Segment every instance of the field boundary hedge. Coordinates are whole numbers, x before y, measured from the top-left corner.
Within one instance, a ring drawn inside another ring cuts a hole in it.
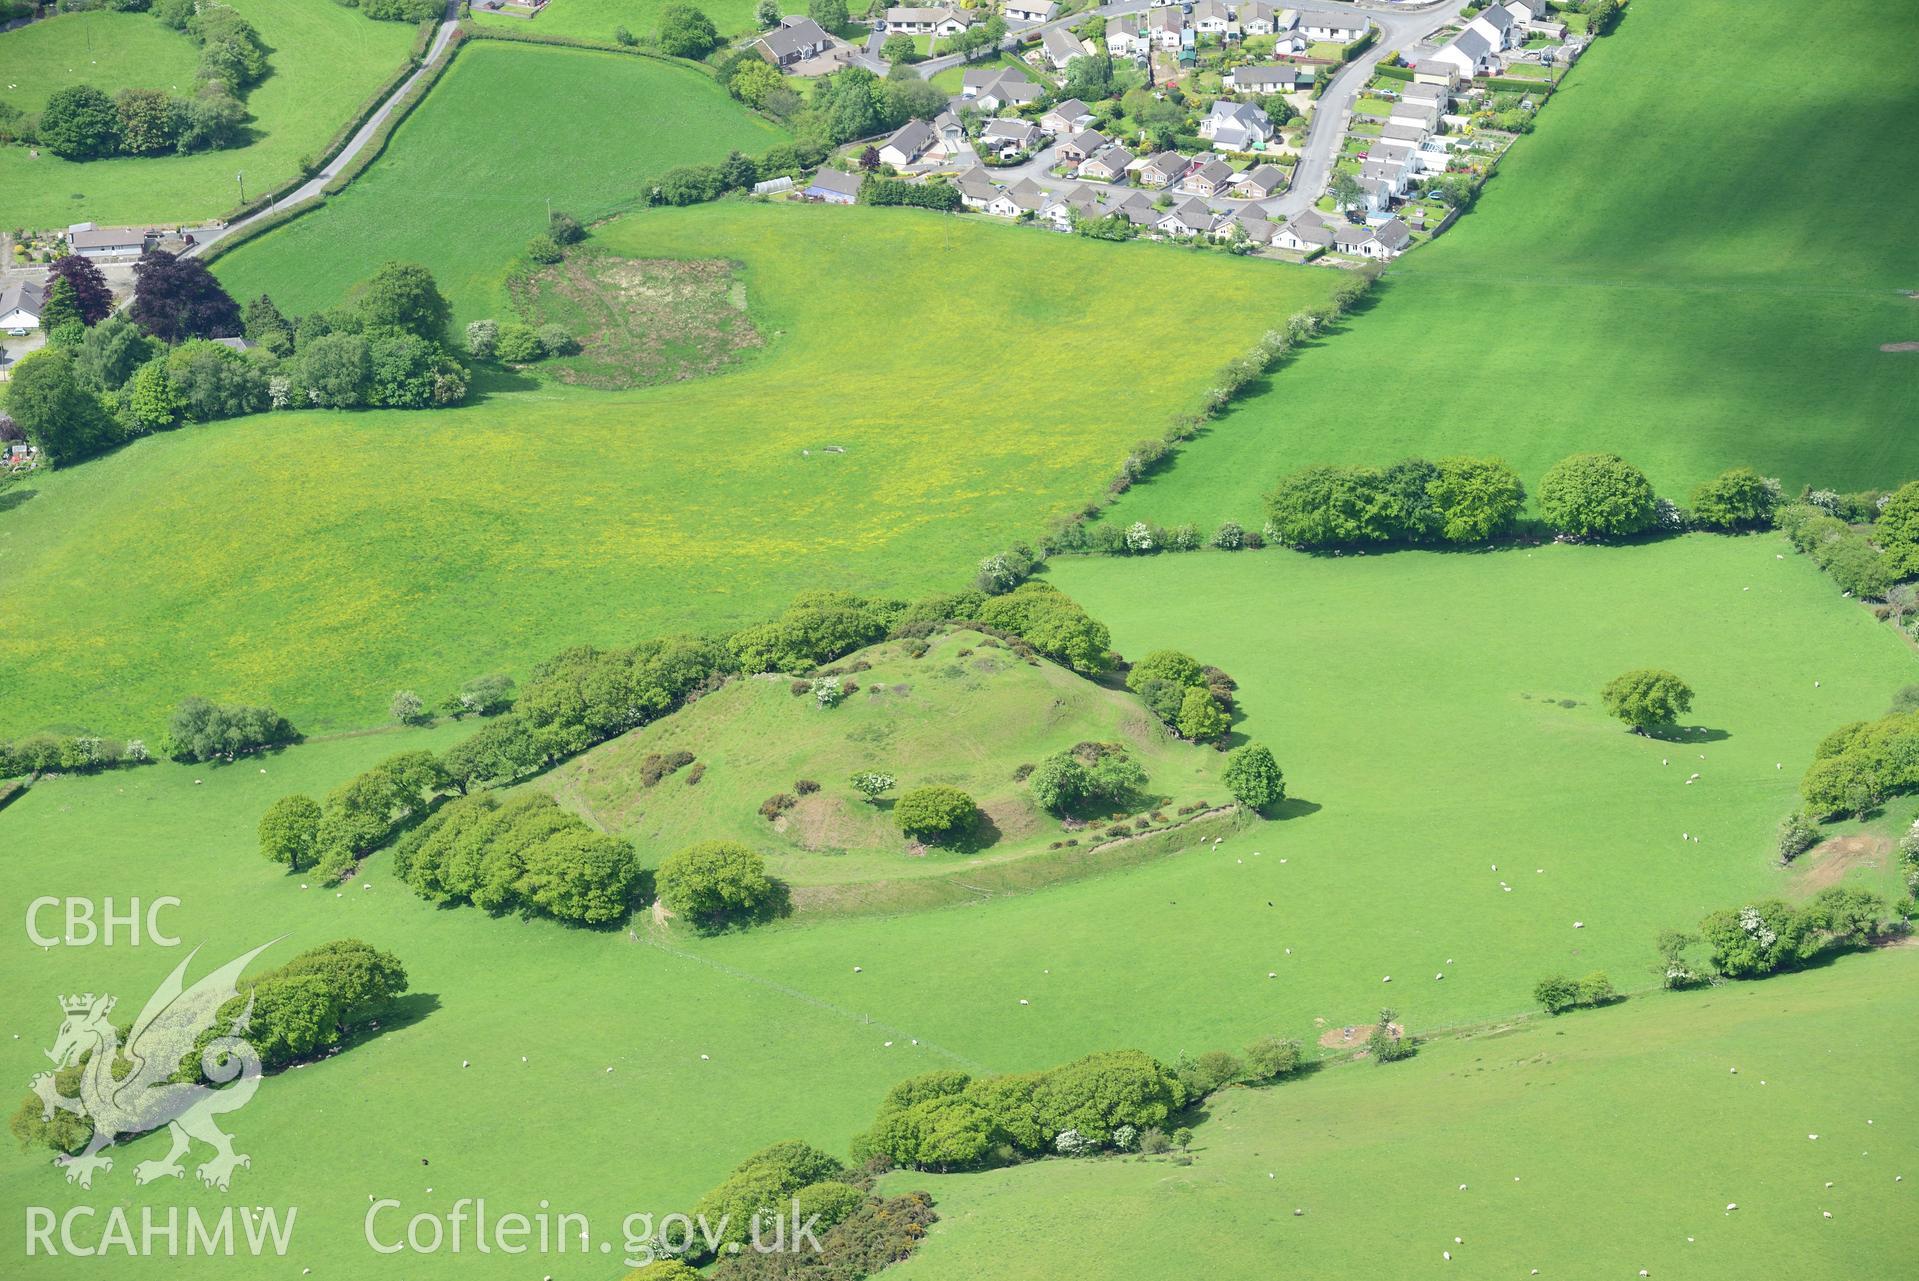
[[[429,64],[413,87],[394,101],[393,109],[369,139],[368,144],[332,177],[322,189],[323,196],[336,194],[361,173],[383,153],[395,131],[444,75],[465,43],[464,26],[455,28],[451,38],[439,58]]]
[[[204,253],[197,256],[202,263],[210,264],[231,251],[325,204],[325,195],[316,195],[280,208],[217,240]]]
[[[1392,64],[1389,57],[1375,67],[1375,74],[1388,79],[1407,82],[1411,82],[1416,78],[1412,69]]]
[[[437,22],[428,21],[421,23],[413,46],[400,66],[368,96],[317,154],[302,159],[311,162],[310,170],[303,163],[301,172],[263,195],[236,207],[223,217],[223,221],[230,223],[249,217],[270,207],[277,201],[306,183],[337,155],[380,106],[418,69],[437,29]]]
[[[652,50],[606,41],[488,25],[484,26],[462,20],[458,29],[469,38],[573,48],[635,56],[699,72],[709,79],[717,80],[716,69],[705,63],[666,55]]]

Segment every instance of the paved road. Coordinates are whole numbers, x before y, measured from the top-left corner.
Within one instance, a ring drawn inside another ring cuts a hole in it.
[[[269,215],[280,207],[320,195],[328,183],[367,146],[382,123],[389,118],[402,98],[412,89],[446,48],[457,26],[458,0],[449,0],[445,18],[440,25],[420,67],[399,86],[373,113],[336,156],[310,179],[266,209],[205,234],[182,256],[192,256],[203,252],[208,246]]]
[[[1263,203],[1274,221],[1284,221],[1313,206],[1328,182],[1351,109],[1384,56],[1412,47],[1458,17],[1467,0],[1438,0],[1424,4],[1361,4],[1332,0],[1314,0],[1314,8],[1362,15],[1380,29],[1379,39],[1356,60],[1341,68],[1314,106],[1290,191]],[[1094,10],[1076,13],[1009,35],[1007,49],[1016,46],[1016,36],[1077,25],[1093,12],[1107,19],[1148,10],[1151,0],[1115,0]],[[994,176],[1011,184],[1026,176],[1049,190],[1064,190],[1075,183],[1048,175],[1050,148],[1022,166],[994,171]],[[917,64],[915,69],[926,78],[961,61],[955,54]],[[1203,202],[1220,211],[1245,207],[1244,202],[1215,200]]]

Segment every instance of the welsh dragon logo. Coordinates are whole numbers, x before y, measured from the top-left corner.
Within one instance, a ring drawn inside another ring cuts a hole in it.
[[[184,976],[198,949],[188,955],[149,998],[122,1047],[117,1030],[108,1019],[116,998],[90,994],[60,998],[65,1018],[49,1056],[57,1070],[36,1075],[30,1085],[43,1104],[43,1119],[51,1120],[57,1108],[89,1120],[94,1132],[82,1153],[55,1157],[69,1181],[89,1189],[95,1171],[112,1169],[113,1159],[103,1152],[121,1137],[129,1138],[166,1126],[172,1145],[164,1158],[140,1162],[134,1170],[136,1184],[185,1175],[180,1161],[196,1138],[215,1151],[195,1172],[209,1186],[227,1190],[235,1167],[250,1166],[250,1157],[234,1150],[232,1138],[215,1124],[216,1117],[243,1107],[257,1090],[261,1069],[260,1057],[244,1037],[254,1008],[251,995],[223,1032],[217,1028],[221,1009],[237,997],[237,978],[269,942],[185,987]],[[81,1066],[77,1098],[61,1094],[56,1071]],[[189,1065],[197,1057],[199,1081]]]

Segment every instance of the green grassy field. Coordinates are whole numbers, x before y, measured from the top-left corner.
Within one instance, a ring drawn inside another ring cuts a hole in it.
[[[1101,839],[1099,826],[1073,831],[1037,805],[1015,771],[1083,741],[1122,743],[1148,773],[1148,791],[1126,813],[1228,803],[1220,753],[1177,740],[1131,695],[1097,685],[1047,661],[1030,666],[980,632],[940,634],[918,659],[897,641],[870,648],[834,666],[871,665],[845,678],[861,688],[830,711],[780,677],[735,681],[677,714],[594,749],[538,782],[604,829],[632,837],[649,864],[698,839],[733,839],[764,851],[774,874],[796,886],[813,887],[972,874],[1004,863],[1046,854],[1048,845],[1070,837],[1089,846]],[[891,815],[893,797],[914,787],[936,783],[957,786],[973,797],[987,817],[980,839],[965,848],[911,854]],[[647,755],[689,751],[707,767],[694,787],[678,774],[646,787],[638,776]],[[878,805],[868,804],[847,782],[854,772],[878,768],[896,775],[897,790]],[[760,803],[776,793],[794,794],[802,777],[821,785],[773,823],[758,813]],[[838,894],[797,895],[801,911],[839,906]]]
[[[125,157],[76,163],[22,147],[0,147],[0,220],[10,227],[62,227],[82,219],[107,224],[163,222],[219,216],[240,203],[236,172],[245,171],[247,192],[254,196],[297,175],[302,157],[319,152],[359,105],[401,65],[416,35],[406,23],[376,22],[338,4],[305,0],[232,0],[232,5],[252,22],[269,48],[270,75],[245,98],[257,139],[244,148],[185,156]],[[36,112],[52,92],[68,83],[90,82],[111,94],[124,87],[149,87],[189,94],[198,52],[186,37],[166,29],[146,13],[88,12],[58,16],[0,36],[0,87],[0,98]]]
[[[1774,560],[1775,540],[1691,538],[1649,547],[1319,561],[1275,553],[1063,565],[1056,576],[1109,618],[1125,651],[1178,643],[1236,675],[1249,716],[1241,728],[1276,747],[1288,772],[1295,816],[1121,872],[945,911],[800,923],[710,939],[585,931],[434,909],[395,884],[383,853],[363,873],[374,889],[304,890],[255,854],[254,823],[271,799],[291,789],[319,792],[393,750],[447,744],[462,728],[340,738],[225,768],[167,765],[39,784],[0,814],[12,858],[0,865],[0,903],[17,914],[38,894],[177,895],[173,931],[223,957],[285,932],[289,949],[348,934],[397,951],[438,1009],[330,1062],[271,1082],[233,1127],[255,1160],[242,1194],[248,1203],[303,1207],[297,1266],[366,1277],[521,1276],[525,1268],[500,1256],[369,1257],[360,1234],[368,1193],[401,1197],[410,1211],[484,1193],[496,1209],[545,1197],[605,1222],[629,1211],[678,1209],[750,1149],[798,1136],[838,1151],[893,1080],[936,1066],[1025,1071],[1122,1044],[1168,1056],[1362,1020],[1388,998],[1419,1031],[1528,1011],[1532,982],[1549,970],[1607,968],[1623,988],[1642,986],[1654,931],[1795,883],[1771,865],[1768,835],[1816,741],[1839,720],[1874,713],[1910,674],[1910,654],[1799,559]],[[24,1083],[53,1029],[57,990],[149,991],[174,954],[122,947],[15,957],[0,1003],[0,1076]],[[1595,685],[1622,666],[1667,661],[1699,688],[1698,723],[1726,733],[1662,768],[1680,750],[1626,734],[1589,705]],[[59,1208],[86,1199],[30,1156],[0,1156],[0,1197]],[[105,1187],[118,1190],[151,1142],[129,1150]],[[1417,1074],[1452,1061],[1443,1047],[1394,1071]],[[193,1189],[167,1187],[140,1197],[185,1204]],[[243,1260],[218,1260],[211,1276],[251,1276]],[[75,1264],[51,1260],[32,1275],[65,1276]],[[1765,986],[1767,1002],[1794,991],[1792,978]]]
[[[181,430],[33,482],[0,517],[14,608],[0,640],[0,734],[73,721],[153,732],[185,693],[271,701],[307,731],[379,723],[395,688],[439,694],[480,671],[526,666],[571,643],[624,643],[658,632],[759,621],[802,590],[828,586],[902,595],[962,584],[981,557],[1033,532],[1034,515],[1094,492],[1133,441],[1192,406],[1226,353],[1244,350],[1275,316],[1325,299],[1326,275],[1144,245],[1119,247],[903,211],[732,203],[634,214],[597,237],[614,253],[740,261],[751,313],[767,344],[727,375],[631,393],[600,393],[525,381],[456,411],[266,416]],[[1133,383],[1134,352],[1111,336],[1148,323],[1166,327],[1165,371]],[[338,261],[350,279],[375,265],[363,256]],[[1124,407],[1086,392],[1124,388]],[[235,287],[263,279],[236,268]]]
[[[589,221],[636,201],[650,178],[678,165],[719,160],[734,148],[757,154],[785,136],[776,127],[752,116],[701,73],[652,60],[616,54],[481,41],[464,46],[438,86],[397,131],[379,161],[325,206],[219,260],[215,271],[236,297],[269,293],[290,313],[333,305],[346,288],[368,274],[374,244],[379,258],[420,262],[431,268],[462,322],[506,310],[504,276],[529,239],[545,230],[548,204]],[[529,103],[566,101],[569,116],[595,125],[570,137],[557,133],[552,118]]]
[[[602,41],[612,40],[615,28],[623,26],[638,37],[657,36],[659,13],[670,0],[551,0],[543,12],[532,19],[489,13],[475,4],[472,15],[477,22],[545,34],[555,34]],[[755,16],[758,0],[696,0],[694,6],[708,14],[723,37],[741,35],[758,29]],[[803,14],[805,5],[789,1],[783,7]]]
[[[1114,517],[1207,523],[1258,518],[1261,494],[1285,471],[1314,462],[1385,463],[1410,454],[1487,453],[1505,456],[1532,485],[1556,459],[1580,450],[1614,450],[1644,468],[1662,491],[1683,504],[1693,483],[1728,466],[1747,463],[1797,486],[1888,487],[1919,474],[1919,439],[1905,429],[1919,400],[1919,357],[1878,348],[1919,336],[1919,306],[1899,292],[1919,288],[1919,248],[1911,237],[1881,235],[1884,211],[1910,206],[1918,189],[1911,169],[1876,163],[1882,139],[1899,134],[1918,102],[1905,51],[1919,39],[1919,10],[1841,0],[1820,32],[1804,32],[1802,10],[1781,0],[1742,6],[1736,35],[1707,0],[1667,0],[1639,7],[1593,49],[1484,191],[1478,208],[1436,242],[1394,265],[1375,305],[1274,376],[1268,390],[1228,414],[1161,479],[1126,496]],[[1841,77],[1805,77],[1794,69],[1807,58],[1846,66]]]
[[[1432,1041],[1409,1063],[1331,1067],[1293,1084],[1215,1096],[1186,1167],[1159,1160],[1048,1161],[983,1175],[890,1175],[888,1186],[931,1188],[943,1217],[919,1252],[896,1272],[903,1281],[1012,1275],[1051,1276],[1307,1276],[1630,1277],[1747,1278],[1756,1260],[1791,1276],[1832,1281],[1893,1275],[1911,1237],[1919,1109],[1909,1088],[1919,951],[1845,959],[1825,970],[1706,993],[1648,997],[1613,1008],[1464,1039]]]

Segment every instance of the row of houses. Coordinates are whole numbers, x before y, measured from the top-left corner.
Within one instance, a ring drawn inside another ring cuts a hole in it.
[[[1230,6],[1220,0],[1196,0],[1192,3],[1159,5],[1141,14],[1125,15],[1108,20],[1105,35],[1107,50],[1114,57],[1141,57],[1154,51],[1171,52],[1194,47],[1199,36],[1211,36],[1227,42],[1251,35],[1275,36],[1277,54],[1304,54],[1313,43],[1350,44],[1365,35],[1368,26],[1363,18],[1328,12],[1299,11],[1256,2]]]
[[[1273,221],[1259,204],[1219,214],[1195,195],[1162,210],[1143,190],[1103,190],[1084,183],[1063,192],[1050,192],[1027,178],[1007,187],[995,181],[987,170],[975,167],[954,180],[963,206],[992,216],[1014,219],[1028,216],[1059,231],[1072,231],[1075,222],[1121,216],[1148,235],[1179,239],[1202,236],[1218,240],[1241,239],[1257,247],[1274,247],[1308,254],[1330,250],[1365,258],[1391,259],[1411,245],[1411,230],[1397,218],[1376,226],[1335,224],[1310,211],[1284,224]]]
[[[1404,198],[1421,174],[1444,171],[1451,155],[1439,132],[1450,108],[1450,90],[1443,85],[1407,83],[1392,106],[1389,117],[1363,157],[1358,182],[1365,195],[1363,214],[1372,222],[1385,219],[1396,202]]]

